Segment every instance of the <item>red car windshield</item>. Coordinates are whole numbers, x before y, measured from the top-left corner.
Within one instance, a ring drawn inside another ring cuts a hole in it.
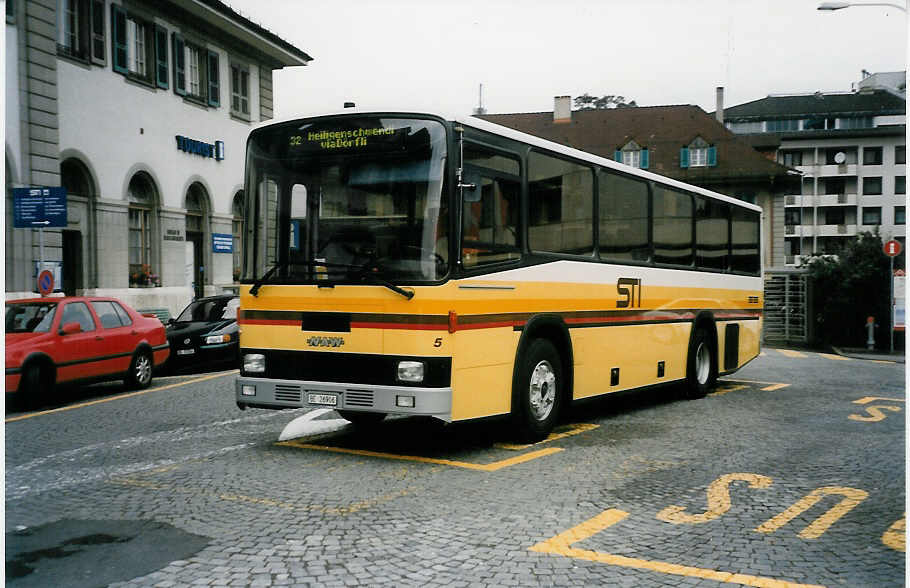
[[[7,303],[6,310],[5,329],[6,333],[48,332],[50,330],[58,302],[43,302],[20,303]]]

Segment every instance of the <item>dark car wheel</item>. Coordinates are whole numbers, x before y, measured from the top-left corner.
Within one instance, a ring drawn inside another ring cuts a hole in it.
[[[49,399],[52,394],[53,388],[53,383],[51,379],[51,369],[38,363],[34,362],[29,364],[24,368],[17,393],[18,403],[25,407],[33,408],[41,406]]]
[[[139,350],[134,355],[125,381],[129,388],[142,389],[146,388],[151,384],[153,368],[153,357],[151,352],[147,350]]]

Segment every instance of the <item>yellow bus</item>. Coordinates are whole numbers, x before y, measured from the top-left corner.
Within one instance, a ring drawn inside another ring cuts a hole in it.
[[[508,415],[521,438],[546,437],[568,403],[620,391],[677,383],[689,397],[704,397],[720,375],[736,371],[759,354],[762,302],[760,207],[477,119],[411,112],[349,112],[273,123],[253,130],[247,144],[243,241],[244,264],[239,315],[242,366],[235,389],[237,406],[276,409],[329,406],[357,425],[376,422],[388,415],[427,415],[448,422]]]

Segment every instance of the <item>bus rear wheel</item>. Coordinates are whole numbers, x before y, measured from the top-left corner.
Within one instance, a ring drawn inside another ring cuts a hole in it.
[[[386,415],[385,413],[379,413],[339,410],[338,412],[342,418],[347,420],[356,426],[363,427],[375,426],[385,419]]]
[[[545,339],[535,339],[519,357],[519,368],[515,385],[516,411],[513,416],[516,434],[524,441],[536,441],[546,438],[554,427],[562,405],[563,378],[561,357],[551,342]]]
[[[692,399],[703,398],[715,385],[717,378],[716,354],[712,337],[705,328],[698,328],[695,333],[689,346],[686,373],[685,397]]]

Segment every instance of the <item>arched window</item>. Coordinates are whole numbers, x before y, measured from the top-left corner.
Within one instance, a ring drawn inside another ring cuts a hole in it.
[[[156,237],[156,226],[157,200],[154,187],[150,178],[141,172],[132,177],[128,187],[129,217],[128,254],[129,258],[129,287],[141,287],[160,286],[160,275],[153,265],[154,256],[158,241]]]
[[[244,193],[242,190],[237,192],[234,196],[232,204],[232,211],[233,217],[232,224],[233,246],[233,278],[234,282],[238,282],[240,278],[242,270],[242,240],[244,216]]]
[[[186,214],[185,219],[187,246],[191,248],[187,254],[188,258],[192,254],[192,271],[187,275],[188,285],[192,285],[197,298],[204,295],[205,284],[211,284],[211,272],[206,270],[211,261],[211,236],[208,224],[209,204],[208,193],[201,183],[195,182],[188,188],[185,199]]]
[[[197,182],[190,186],[186,196],[186,230],[189,232],[203,232],[204,228],[204,206],[205,196],[204,189]]]

